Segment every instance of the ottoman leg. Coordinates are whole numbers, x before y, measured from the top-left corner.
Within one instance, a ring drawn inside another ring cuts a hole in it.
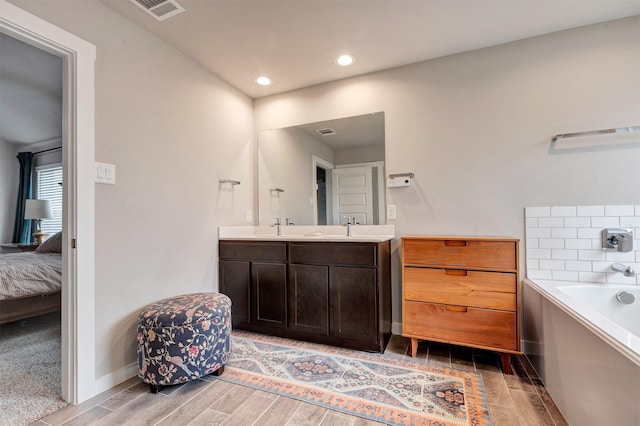
[[[149,384],[151,394],[157,394],[162,386],[158,385]]]
[[[225,366],[223,365],[218,369],[213,372],[214,377],[215,376],[219,376],[223,374]]]

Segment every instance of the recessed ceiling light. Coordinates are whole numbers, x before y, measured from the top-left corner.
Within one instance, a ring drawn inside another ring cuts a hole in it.
[[[336,58],[336,63],[342,66],[348,66],[354,63],[355,61],[354,57],[350,56],[352,55],[345,54]]]
[[[265,76],[260,76],[255,80],[257,84],[261,85],[262,86],[268,86],[272,84],[272,80],[269,78]]]

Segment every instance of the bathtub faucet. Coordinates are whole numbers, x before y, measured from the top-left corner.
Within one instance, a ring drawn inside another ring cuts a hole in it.
[[[621,272],[626,276],[629,277],[634,277],[635,275],[635,271],[629,266],[619,263],[615,263],[611,265],[611,267],[614,271]]]

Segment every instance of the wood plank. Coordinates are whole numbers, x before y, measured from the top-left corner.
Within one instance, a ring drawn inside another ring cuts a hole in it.
[[[494,309],[516,311],[516,273],[457,270],[450,270],[439,268],[405,267],[403,281],[403,292],[405,300],[420,301]]]
[[[146,393],[150,392],[148,385],[142,382],[130,387],[108,399],[98,405],[101,406],[112,411],[114,411],[122,406],[123,406],[135,399]]]
[[[504,379],[503,373],[498,372],[481,370],[480,373],[482,377],[485,388],[488,403],[497,406],[501,406],[512,409],[512,404],[511,395],[508,387]]]
[[[515,312],[499,311],[472,308],[468,308],[466,312],[452,310],[449,305],[414,302],[406,301],[404,305],[404,318],[403,331],[405,335],[463,345],[471,344],[492,349],[498,348],[514,351],[518,349],[517,335],[516,331],[517,325]]]
[[[514,389],[510,390],[515,410],[520,422],[523,426],[555,426],[553,421],[537,393],[530,393]]]
[[[83,426],[87,425],[92,424],[112,413],[113,411],[103,407],[99,406],[96,406],[63,424],[66,426]]]
[[[101,393],[78,405],[69,405],[41,419],[49,425],[54,426],[58,426],[83,413],[113,396],[127,389],[140,383],[140,379],[136,376],[135,376]]]
[[[354,422],[353,418],[333,411],[329,411],[323,420],[320,425],[323,426],[352,426]]]
[[[260,418],[264,413],[274,402],[273,398],[268,398],[262,395],[265,392],[256,391],[239,406],[225,422],[225,425],[232,426],[241,426],[255,424],[256,419]]]
[[[192,421],[210,408],[215,402],[219,400],[228,392],[237,385],[219,380],[216,380],[197,397],[193,399],[188,403],[181,406],[160,422],[157,424],[162,426],[179,425],[185,425]],[[224,418],[228,417],[225,413]]]
[[[217,426],[222,424],[230,417],[228,414],[222,413],[212,409],[208,409],[203,412],[195,419],[188,426]],[[171,426],[184,426],[184,423],[171,423]]]
[[[255,392],[252,388],[236,385],[224,395],[220,399],[210,406],[210,409],[229,415],[235,411],[249,396]]]
[[[513,408],[512,407],[498,406],[489,404],[489,411],[493,422],[493,426],[520,426],[521,424]]]
[[[287,422],[303,403],[300,401],[285,397],[279,396],[275,401],[258,419],[256,423],[262,426],[280,426],[286,424]]]
[[[322,420],[325,416],[327,414],[328,410],[324,408],[310,404],[304,403],[298,409],[285,425],[290,426],[315,426],[320,424]]]
[[[404,265],[418,265],[440,267],[449,267],[483,269],[509,271],[516,271],[518,263],[515,246],[518,240],[496,240],[465,238],[453,238],[447,239],[427,237],[423,238],[402,238],[402,257]]]

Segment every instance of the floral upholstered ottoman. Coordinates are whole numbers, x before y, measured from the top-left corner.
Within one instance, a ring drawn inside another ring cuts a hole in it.
[[[225,295],[218,293],[193,293],[168,298],[145,306],[138,316],[137,332],[138,376],[151,387],[151,393],[156,393],[161,386],[184,383],[212,373],[218,375],[222,374],[230,353],[231,315],[231,300]]]

